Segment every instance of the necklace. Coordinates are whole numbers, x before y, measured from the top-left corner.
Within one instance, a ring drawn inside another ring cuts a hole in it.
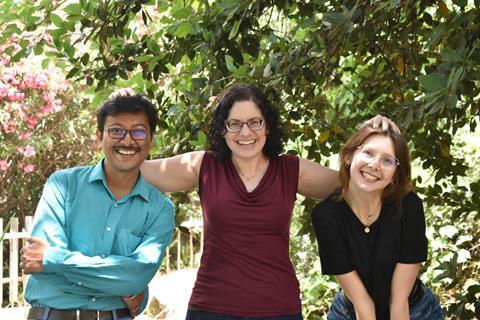
[[[365,225],[364,223],[364,232],[368,234],[370,231],[370,225],[373,223],[370,223],[370,219],[374,216],[374,213],[369,213],[367,216],[367,223],[369,224]]]
[[[267,170],[264,168],[264,164],[260,164],[262,165],[258,166],[254,173],[249,175],[245,174],[239,170],[237,168],[237,171],[241,177],[246,178],[244,179],[248,182],[254,179],[261,173],[263,173],[264,169]],[[267,164],[265,167],[268,167],[268,161]]]
[[[254,174],[249,176],[245,174],[244,174],[241,172],[239,172],[240,176],[244,178],[248,181],[250,181],[254,179],[257,175],[257,173]]]

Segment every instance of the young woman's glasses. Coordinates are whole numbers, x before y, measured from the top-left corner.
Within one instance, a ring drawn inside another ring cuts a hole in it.
[[[255,131],[261,130],[264,126],[264,120],[260,118],[256,117],[251,119],[250,118],[247,122],[243,122],[235,119],[225,121],[225,126],[227,130],[228,131],[234,133],[240,132],[245,124],[247,125],[250,130]]]
[[[379,163],[380,163],[382,167],[390,169],[393,168],[397,167],[400,163],[398,159],[392,156],[385,154],[380,154],[379,157]],[[363,160],[367,162],[370,162],[377,158],[377,153],[370,149],[362,145],[358,147],[358,149],[357,156]]]
[[[131,138],[134,140],[146,140],[148,137],[148,131],[142,129],[138,129],[128,130],[121,128],[108,128],[107,131],[110,138],[115,139],[121,139],[125,138],[126,134],[129,133]]]

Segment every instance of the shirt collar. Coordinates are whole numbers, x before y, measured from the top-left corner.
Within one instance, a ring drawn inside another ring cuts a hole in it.
[[[150,185],[148,184],[140,173],[139,179],[138,179],[136,184],[129,196],[136,196],[136,195],[140,196],[147,202],[149,202],[149,189]],[[103,166],[104,158],[94,166],[92,171],[89,177],[89,183],[96,181],[101,181],[107,189],[109,189],[107,183]]]

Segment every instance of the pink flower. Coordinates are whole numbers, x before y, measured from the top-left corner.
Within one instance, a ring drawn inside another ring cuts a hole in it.
[[[25,164],[23,163],[19,163],[18,166],[18,168],[23,169],[25,166]]]
[[[41,107],[41,114],[46,115],[50,114],[53,111],[54,107],[51,102],[48,102],[47,104]]]
[[[54,102],[54,108],[55,112],[60,112],[62,109],[62,100],[60,99],[56,99]]]
[[[7,124],[2,124],[3,130],[7,133],[15,132],[16,130],[16,122],[12,120],[9,120],[5,123]]]
[[[34,156],[36,153],[35,149],[31,146],[29,145],[24,148],[26,149],[23,149],[23,156],[27,158],[30,157]]]
[[[0,160],[0,171],[6,171],[8,169],[10,165],[8,161],[6,160]]]
[[[48,80],[46,74],[42,72],[43,73],[27,73],[24,75],[23,82],[25,88],[38,89],[42,89],[46,87],[47,86],[47,82]]]
[[[25,132],[23,133],[19,133],[18,136],[19,140],[25,140],[29,139],[32,135],[32,133],[30,132]]]
[[[13,89],[10,89],[8,93],[8,98],[12,101],[20,101],[24,100],[25,96],[25,93],[17,91]]]
[[[19,133],[18,135],[18,139],[22,140],[26,140],[30,138],[32,135],[32,133],[30,132],[22,132],[24,133]]]
[[[2,76],[3,81],[9,83],[16,82],[16,79],[17,75],[15,71],[11,70],[4,70]]]
[[[27,122],[27,127],[31,129],[35,128],[35,127],[38,123],[38,119],[34,117],[30,116],[26,116],[25,119]]]
[[[33,164],[29,164],[27,165],[23,168],[23,169],[25,173],[29,173],[34,171],[35,170],[35,166]]]
[[[7,96],[9,91],[9,86],[7,84],[3,83],[0,82],[0,98],[3,98]]]
[[[96,141],[97,140],[97,136],[95,135],[91,135],[90,138],[91,141]]]
[[[10,63],[10,59],[9,57],[5,55],[5,56],[0,57],[0,65],[6,66],[7,65]]]

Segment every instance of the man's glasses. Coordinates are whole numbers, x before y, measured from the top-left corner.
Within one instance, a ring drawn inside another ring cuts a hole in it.
[[[358,151],[357,156],[363,160],[367,162],[371,162],[375,159],[377,158],[377,153],[376,153],[372,150],[362,145],[358,147]],[[398,159],[392,156],[384,154],[381,154],[379,160],[382,167],[390,169],[397,167],[400,163]]]
[[[257,117],[250,119],[246,122],[239,121],[234,119],[225,121],[225,126],[227,130],[228,131],[234,133],[240,132],[245,124],[247,125],[250,130],[255,131],[261,130],[264,126],[264,120],[258,117]]]
[[[145,130],[141,129],[125,130],[127,129],[119,128],[108,128],[107,131],[110,138],[115,139],[121,139],[125,138],[126,134],[129,133],[131,138],[134,140],[146,140],[148,137],[149,132]]]

